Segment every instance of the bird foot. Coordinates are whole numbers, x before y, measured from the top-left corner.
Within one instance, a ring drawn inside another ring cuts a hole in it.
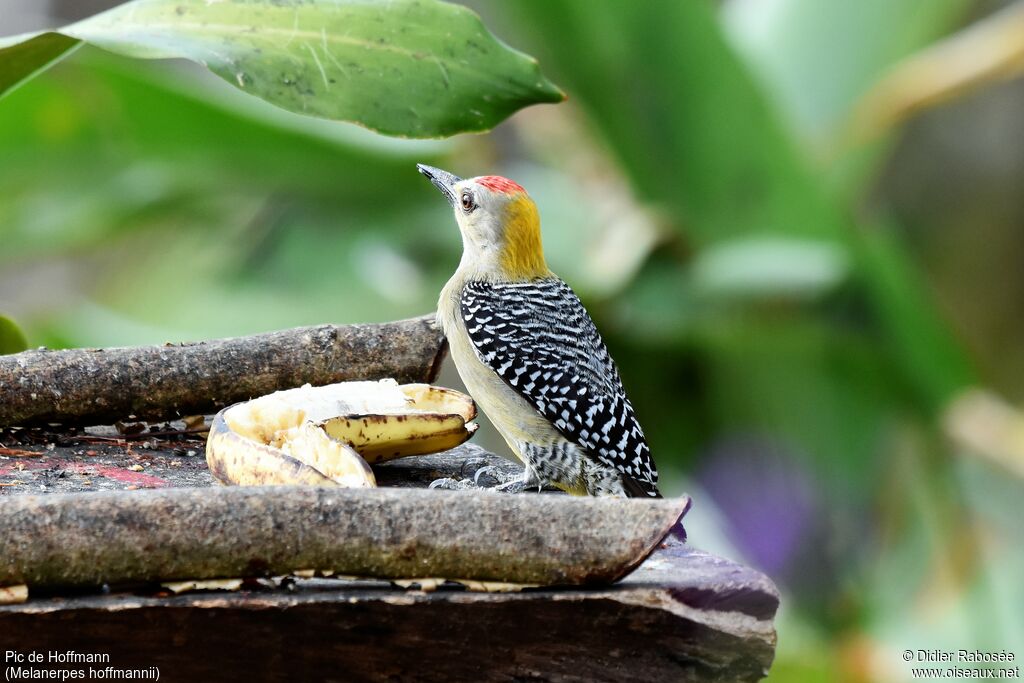
[[[503,493],[520,493],[526,490],[536,487],[539,493],[542,485],[532,477],[528,471],[524,471],[517,476],[511,477],[501,468],[493,466],[486,466],[476,471],[472,480],[466,479],[445,478],[434,480],[428,487],[432,489],[461,490],[472,489],[498,492]],[[493,485],[483,485],[479,483],[482,476],[488,477],[498,482]]]
[[[430,489],[456,490],[477,489],[490,490],[486,488],[478,486],[468,479],[458,479],[447,477],[437,479],[431,482],[428,487]]]
[[[535,488],[538,493],[541,491],[542,487],[541,483],[531,479],[525,472],[523,475],[511,480],[492,487],[492,490],[503,493],[521,493]]]

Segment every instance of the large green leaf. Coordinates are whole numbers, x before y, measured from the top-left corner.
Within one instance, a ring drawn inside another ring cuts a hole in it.
[[[377,3],[354,0],[135,0],[58,31],[0,40],[0,89],[0,94],[53,61],[78,40],[140,59],[183,58],[198,62],[238,88],[291,111],[324,118],[351,121],[385,134],[413,137],[435,137],[489,129],[520,108],[534,103],[562,101],[564,94],[540,73],[537,61],[504,45],[487,30],[477,15],[463,7],[435,0],[393,0]]]

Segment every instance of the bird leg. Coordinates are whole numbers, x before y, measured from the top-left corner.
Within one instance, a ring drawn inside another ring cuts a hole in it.
[[[526,466],[522,474],[514,478],[492,487],[496,491],[506,493],[520,493],[536,487],[538,494],[543,487],[543,483],[537,476],[533,468]]]

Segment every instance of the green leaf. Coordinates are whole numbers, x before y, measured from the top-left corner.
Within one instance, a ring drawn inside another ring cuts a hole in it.
[[[142,59],[185,58],[199,63],[238,88],[288,110],[322,118],[350,121],[391,136],[436,137],[489,129],[522,107],[565,99],[561,91],[540,73],[537,61],[502,44],[485,27],[477,15],[463,7],[434,0],[392,0],[383,4],[354,0],[262,0],[209,2],[205,0],[135,0],[52,33],[0,40],[0,86],[10,87],[48,64],[78,39],[121,54]]]
[[[26,338],[18,326],[10,319],[0,314],[0,355],[16,353],[26,350],[28,345]]]
[[[0,39],[0,97],[4,96],[22,83],[70,53],[81,42],[76,39],[56,33],[41,33],[28,36],[19,36],[12,39]]]

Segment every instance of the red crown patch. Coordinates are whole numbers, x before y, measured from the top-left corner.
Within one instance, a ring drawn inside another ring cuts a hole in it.
[[[521,193],[525,193],[524,188],[517,183],[504,177],[498,176],[484,176],[476,179],[477,183],[494,191],[508,194]]]

